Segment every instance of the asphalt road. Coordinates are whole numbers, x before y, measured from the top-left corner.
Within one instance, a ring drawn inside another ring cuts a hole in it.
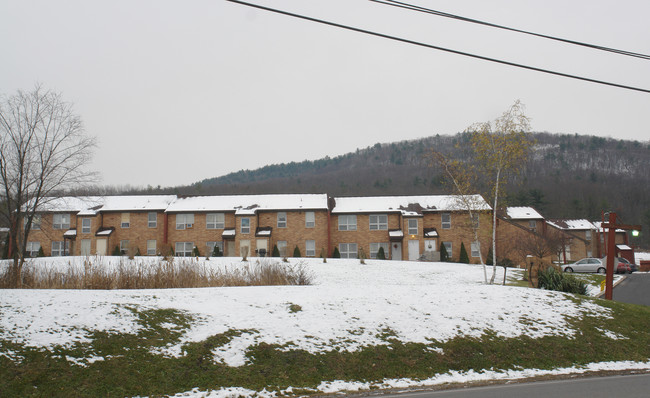
[[[650,273],[645,272],[641,273],[635,272],[635,273],[628,275],[625,280],[617,285],[613,290],[613,300],[626,303],[639,304],[650,306]]]
[[[640,374],[636,375],[630,375],[582,378],[525,383],[494,385],[490,386],[438,391],[405,392],[397,394],[381,395],[381,398],[389,397],[410,398],[456,398],[465,397],[472,398],[476,397],[487,398],[513,398],[517,397],[536,398],[572,398],[576,397],[603,398],[615,398],[619,397],[632,398],[648,398],[650,394],[650,374]]]

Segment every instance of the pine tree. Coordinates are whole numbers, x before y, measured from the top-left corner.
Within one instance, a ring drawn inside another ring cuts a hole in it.
[[[386,258],[385,253],[383,247],[380,247],[377,253],[376,258],[379,260],[385,260]]]
[[[332,257],[335,258],[339,258],[341,257],[340,253],[338,249],[338,247],[334,247],[336,248],[334,249]]]
[[[272,252],[272,257],[280,257],[280,253],[278,248],[277,245],[274,245]]]
[[[460,253],[460,257],[459,262],[469,264],[469,258],[468,254],[464,245],[464,243],[461,243]]]
[[[45,255],[42,247],[39,247],[38,254],[37,252],[37,257],[45,257]]]
[[[300,249],[296,246],[293,253],[293,257],[294,257],[298,258],[301,257]]]
[[[448,252],[447,251],[446,246],[443,244],[441,244],[440,247],[440,261],[442,262],[446,262],[450,260],[450,256]]]
[[[194,246],[193,251],[193,255],[196,257],[200,257],[200,252],[197,246]]]
[[[221,257],[222,255],[221,251],[218,245],[215,245],[213,251],[212,256],[215,257]]]

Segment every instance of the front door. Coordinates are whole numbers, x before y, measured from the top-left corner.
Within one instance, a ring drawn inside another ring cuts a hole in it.
[[[391,252],[391,259],[394,260],[401,261],[402,259],[402,243],[400,242],[394,242],[392,243]]]
[[[420,256],[419,247],[420,244],[419,240],[409,240],[408,243],[408,255],[409,261],[416,261],[418,260]]]
[[[101,239],[98,239],[97,242],[97,255],[106,255],[107,247],[107,239],[105,238]]]
[[[91,240],[89,239],[82,239],[81,242],[81,248],[80,246],[81,253],[80,251],[81,256],[90,256],[91,252]]]
[[[259,258],[260,257],[268,256],[269,255],[268,250],[268,240],[266,239],[258,239],[256,243],[256,247]]]
[[[435,252],[436,250],[436,240],[426,240],[424,241],[425,245],[425,252]]]
[[[235,242],[232,240],[228,240],[226,246],[226,251],[225,256],[232,257],[236,256],[235,249]]]

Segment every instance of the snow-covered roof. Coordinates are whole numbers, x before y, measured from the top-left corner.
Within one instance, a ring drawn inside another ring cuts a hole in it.
[[[236,233],[236,230],[234,229],[225,229],[222,233],[222,237],[234,237]]]
[[[110,211],[144,211],[163,210],[167,208],[171,202],[176,199],[176,195],[136,195],[134,196],[95,196],[73,197],[46,198],[38,210],[52,212],[74,212],[80,215],[95,215],[99,212]]]
[[[616,245],[617,249],[620,250],[632,250],[632,248],[630,246],[622,244],[618,244],[620,245]]]
[[[439,211],[460,211],[465,210],[465,206],[458,195],[429,195],[427,196],[392,196],[370,197],[339,197],[335,198],[335,205],[331,213],[356,213],[399,212],[407,216],[420,215],[424,212]],[[491,208],[485,200],[479,195],[467,195],[467,202],[472,206],[473,210],[490,210]]]
[[[326,210],[328,207],[328,199],[327,194],[277,194],[275,195],[238,195],[216,196],[200,196],[179,198],[172,203],[167,208],[166,212],[179,212],[220,211],[236,211],[237,214],[244,214],[249,215],[261,210]]]
[[[507,207],[506,211],[508,218],[518,220],[531,220],[544,219],[544,217],[532,207]]]
[[[402,230],[391,230],[393,231],[389,231],[389,237],[398,238],[402,238],[404,235]]]
[[[581,219],[569,220],[559,219],[561,220],[551,220],[546,222],[557,228],[565,230],[592,230],[597,229],[594,224],[585,219]]]
[[[64,232],[63,236],[66,237],[76,237],[77,233],[77,231],[75,230],[68,230]]]

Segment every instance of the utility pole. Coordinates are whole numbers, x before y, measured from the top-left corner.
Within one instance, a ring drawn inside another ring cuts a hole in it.
[[[616,224],[617,217],[615,212],[609,212],[609,222],[602,224],[602,229],[609,228],[607,239],[606,252],[607,250],[606,263],[607,270],[606,273],[606,283],[605,298],[608,300],[612,300],[613,292],[614,261],[616,249],[616,244],[615,239],[616,229],[641,231],[641,225],[634,225]]]

